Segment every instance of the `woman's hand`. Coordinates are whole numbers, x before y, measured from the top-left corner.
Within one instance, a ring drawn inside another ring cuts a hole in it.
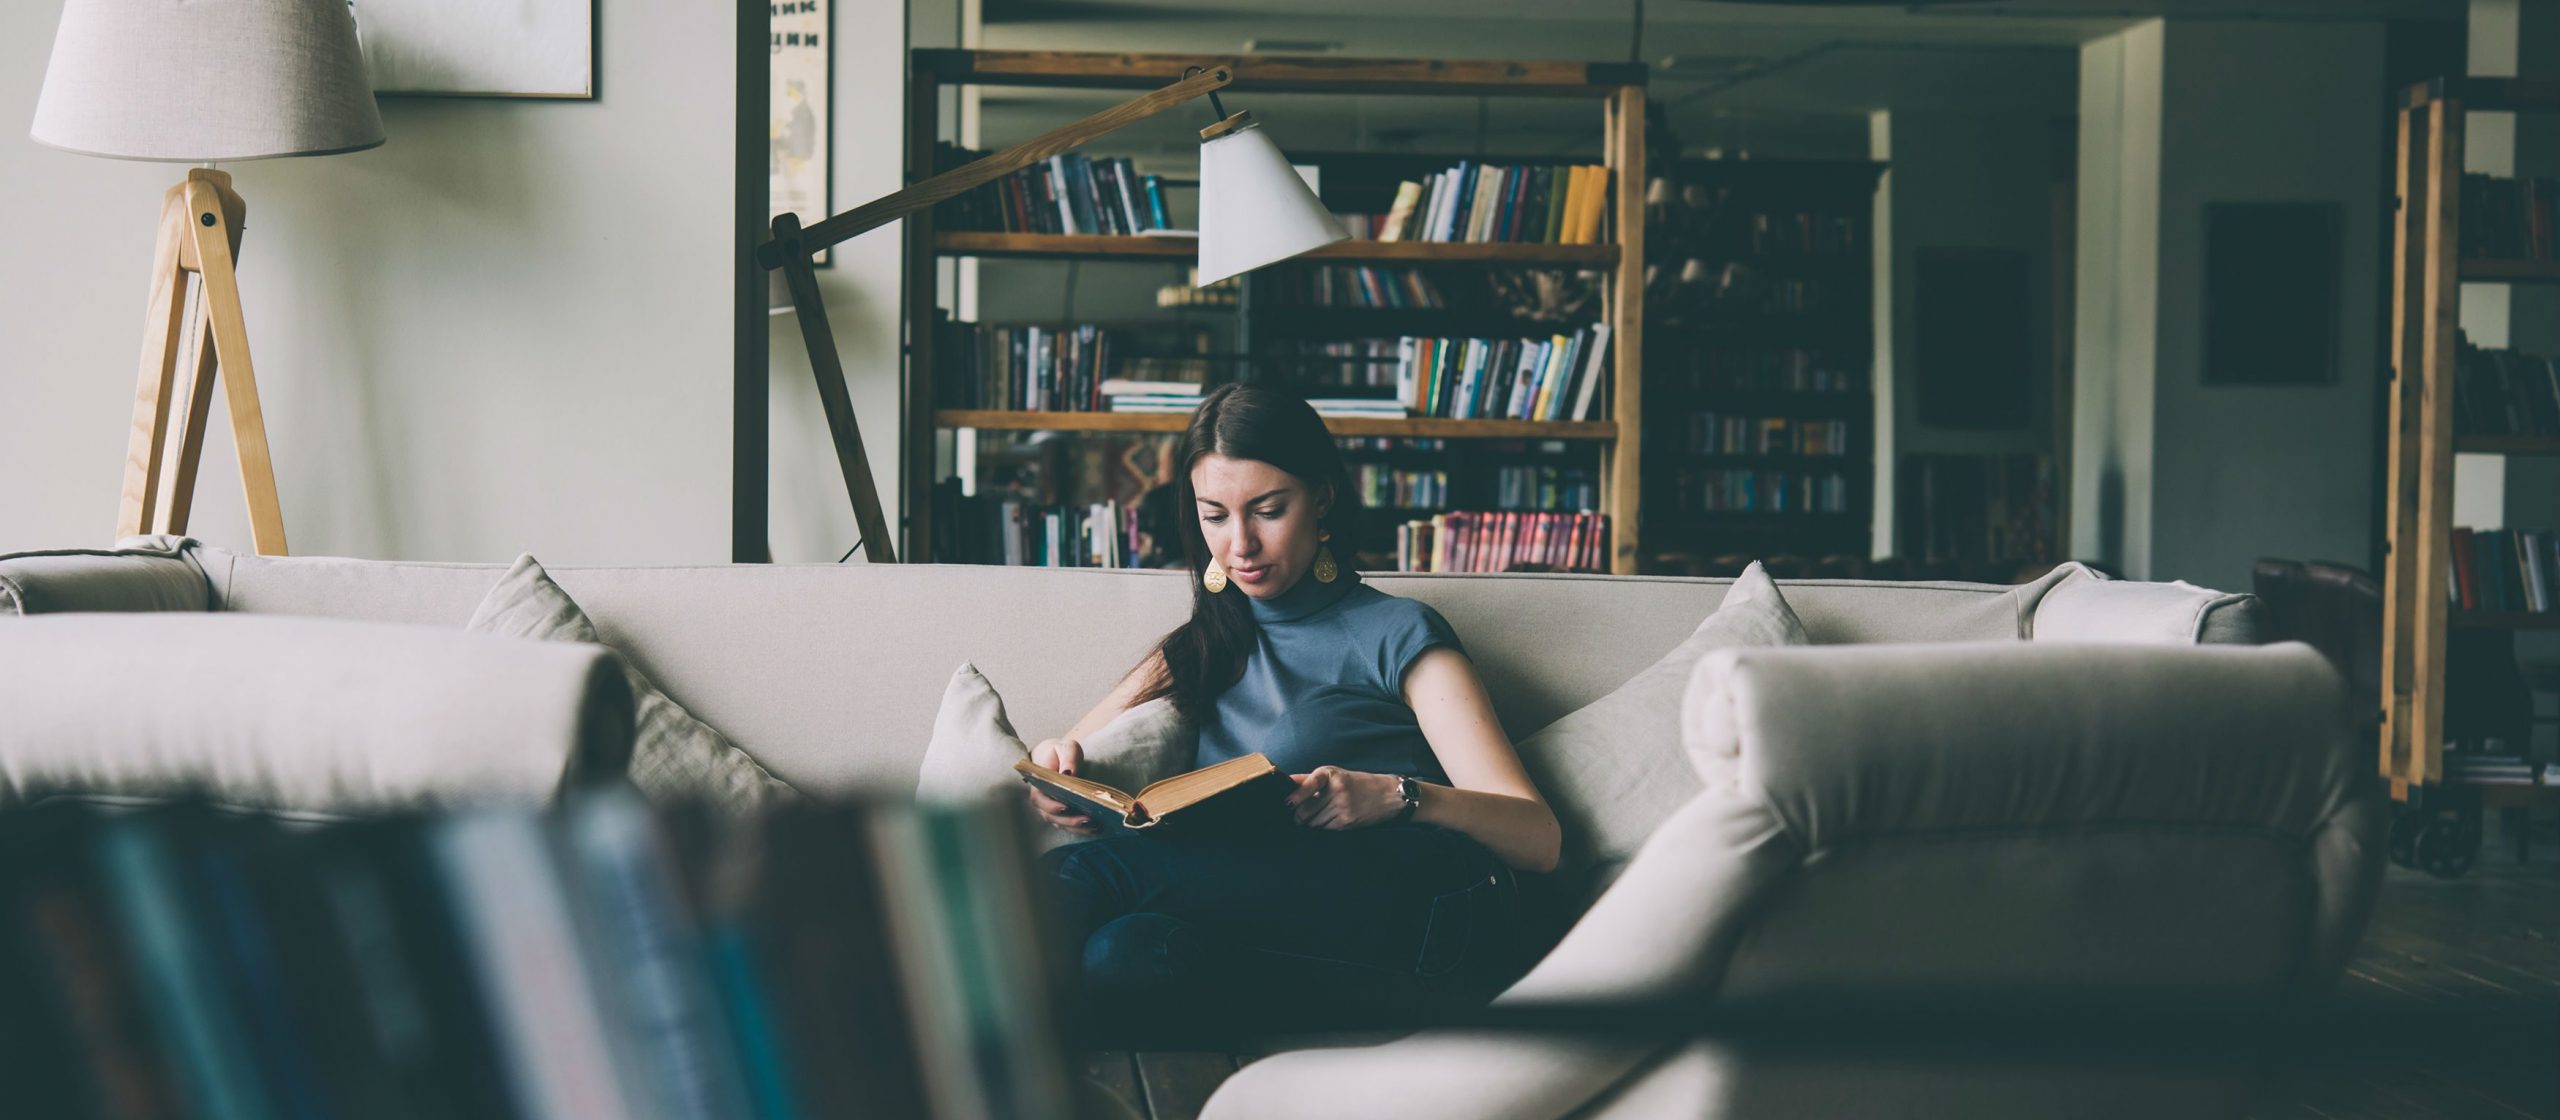
[[[1031,803],[1042,820],[1052,826],[1073,834],[1089,836],[1097,832],[1088,816],[1076,807],[1048,796],[1034,785],[1026,790]],[[1031,757],[1034,763],[1067,774],[1076,774],[1081,764],[1081,745],[1075,739],[1047,739],[1032,748]]]
[[[1301,826],[1337,830],[1363,827],[1390,822],[1402,812],[1404,804],[1396,776],[1352,771],[1328,764],[1305,774],[1291,775],[1298,788],[1287,800]]]

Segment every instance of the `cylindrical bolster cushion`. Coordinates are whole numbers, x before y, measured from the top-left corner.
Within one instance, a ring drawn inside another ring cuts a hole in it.
[[[2351,747],[2342,684],[2325,659],[2300,642],[2252,648],[2038,642],[1743,649],[1713,653],[1695,670],[1683,710],[1683,738],[1708,786],[1735,785],[1767,802],[1792,832],[1816,850],[1882,834],[1948,830],[2160,824],[2226,826],[2308,835],[2355,795],[2371,760]]]
[[[334,814],[490,799],[544,799],[570,784],[623,773],[633,744],[633,701],[621,667],[602,646],[525,640],[442,628],[243,614],[76,614],[0,620],[0,805],[55,794],[206,797],[221,803],[271,811]]]
[[[127,538],[110,550],[71,549],[0,555],[0,616],[87,611],[170,611],[201,612],[210,609],[210,589],[205,573],[186,551],[186,538],[166,535]]]

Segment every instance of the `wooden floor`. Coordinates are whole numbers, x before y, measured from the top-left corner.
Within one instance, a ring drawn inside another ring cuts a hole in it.
[[[2401,1001],[2401,1006],[2525,1010],[2548,1031],[2560,1017],[2560,843],[2555,843],[2548,814],[2541,814],[2530,863],[2518,864],[2511,842],[2493,821],[2479,864],[2461,879],[2439,880],[2417,871],[2390,868],[2373,921],[2344,981],[2341,997]],[[2257,1114],[2264,1120],[2391,1118],[2395,1120],[2560,1118],[2560,1052],[2529,1053],[2515,1061],[2479,1063],[2413,1044],[2409,1057],[2280,1081]]]
[[[2560,842],[2545,814],[2528,864],[2517,864],[2511,841],[2493,821],[2480,864],[2460,880],[2441,880],[2400,868],[2389,869],[2372,924],[2343,982],[2342,1003],[2444,1009],[2541,1009],[2546,1033],[2560,1017]],[[2560,1120],[2560,1051],[2482,1065],[2415,1039],[2405,1055],[2369,1060],[2362,1054],[2313,1074],[2286,1075],[2271,1084],[2255,1113],[2262,1120]],[[1121,1053],[1089,1055],[1082,1064],[1089,1116],[1192,1120],[1211,1092],[1236,1067],[1226,1054]]]

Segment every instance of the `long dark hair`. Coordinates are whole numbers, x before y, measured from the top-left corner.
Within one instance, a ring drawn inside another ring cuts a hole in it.
[[[1209,454],[1267,463],[1295,477],[1318,503],[1330,496],[1330,506],[1318,524],[1346,549],[1354,536],[1360,508],[1339,449],[1318,414],[1295,392],[1267,384],[1235,383],[1210,391],[1196,410],[1183,439],[1177,477],[1180,532],[1192,575],[1193,610],[1189,619],[1166,635],[1157,648],[1161,666],[1141,691],[1138,702],[1169,696],[1183,717],[1197,725],[1213,715],[1216,698],[1239,680],[1259,627],[1240,587],[1212,595],[1199,580],[1212,556],[1198,521],[1192,469]]]

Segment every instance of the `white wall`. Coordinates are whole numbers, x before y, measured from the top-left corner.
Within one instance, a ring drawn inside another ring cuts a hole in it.
[[[240,276],[289,539],[296,554],[500,562],[528,549],[554,562],[724,562],[729,556],[734,29],[727,5],[605,4],[600,9],[599,100],[384,99],[386,146],[354,155],[229,165],[249,206]],[[100,544],[112,536],[159,195],[184,169],[86,158],[44,149],[25,139],[60,5],[41,2],[0,6],[0,240],[0,478],[0,549]],[[838,205],[896,186],[904,14],[897,4],[841,4],[837,20]],[[805,370],[776,366],[773,486],[777,555],[833,559],[850,542],[850,516]],[[886,230],[853,246],[825,281],[862,416],[877,425],[879,465],[894,468],[897,236]],[[192,528],[199,537],[244,549],[249,545],[225,418],[218,406]]]
[[[2077,422],[2084,502],[2075,505],[2075,546],[2086,541],[2137,578],[2186,579],[2211,586],[2246,588],[2254,558],[2268,555],[2367,563],[2371,547],[2381,237],[2384,232],[2382,30],[2378,24],[2153,21],[2085,49]],[[2308,387],[2208,387],[2202,384],[2204,212],[2210,202],[2332,202],[2342,217],[2333,383]]]

